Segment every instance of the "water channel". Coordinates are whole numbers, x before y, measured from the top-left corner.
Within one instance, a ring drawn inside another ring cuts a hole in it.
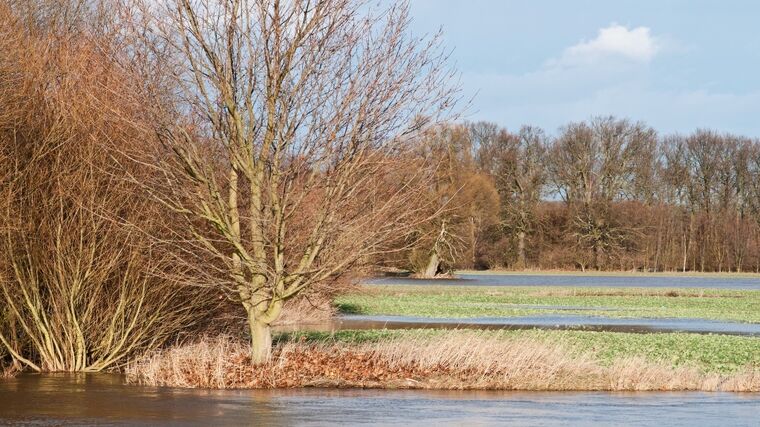
[[[760,324],[683,318],[616,318],[596,316],[568,315],[542,315],[515,317],[453,318],[433,318],[409,316],[374,315],[346,315],[327,323],[311,325],[311,329],[324,331],[345,330],[390,329],[465,329],[508,330],[531,329],[604,331],[615,332],[644,333],[683,332],[705,334],[716,334],[760,337]]]
[[[757,426],[759,421],[760,393],[650,393],[445,391],[308,389],[244,391],[215,391],[126,386],[119,375],[99,374],[95,375],[25,374],[13,379],[0,380],[0,425],[21,426],[91,425],[110,426],[194,425],[201,426],[224,425],[277,426],[365,425],[442,426],[456,425],[573,426],[630,426],[637,425],[698,427],[723,425],[740,426]]]

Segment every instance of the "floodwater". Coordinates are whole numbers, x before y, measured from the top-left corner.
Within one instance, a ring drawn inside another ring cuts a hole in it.
[[[289,426],[354,425],[447,426],[451,425],[578,426],[685,426],[694,427],[723,425],[740,426],[759,426],[760,393],[670,393],[529,392],[301,389],[252,391],[212,391],[126,386],[119,375],[36,375],[26,374],[13,379],[0,380],[0,425],[21,426],[88,425],[189,425],[208,426],[212,425]]]
[[[437,318],[406,316],[376,315],[346,315],[328,323],[311,325],[312,330],[332,331],[337,330],[402,329],[470,329],[507,330],[530,329],[599,331],[642,333],[684,332],[704,334],[718,334],[760,337],[760,324],[684,318],[614,318],[598,316],[568,315],[542,315],[515,317],[449,318]]]
[[[545,275],[535,274],[458,274],[456,278],[436,279],[417,279],[401,277],[387,277],[371,279],[364,282],[366,284],[391,285],[430,285],[459,286],[517,286],[614,287],[673,288],[705,288],[729,290],[760,290],[760,278],[750,277],[718,277],[670,276],[633,276],[573,275],[549,274]]]

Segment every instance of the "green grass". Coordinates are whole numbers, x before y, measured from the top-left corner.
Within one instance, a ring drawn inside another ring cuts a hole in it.
[[[422,286],[421,286],[392,285],[388,286],[364,286],[349,294],[336,298],[336,306],[344,313],[375,315],[402,315],[426,317],[503,317],[548,314],[602,315],[611,317],[698,318],[760,323],[760,291],[736,291],[689,289],[607,288]],[[704,335],[683,333],[640,334],[605,332],[528,330],[524,331],[481,331],[507,340],[528,337],[565,344],[572,351],[593,354],[601,363],[610,363],[615,359],[638,356],[651,361],[677,366],[693,365],[710,372],[732,372],[748,365],[760,366],[760,338],[719,335]],[[368,331],[341,331],[333,334],[321,333],[300,333],[299,339],[316,340],[336,340],[340,342],[352,343],[390,339],[403,339],[414,334],[448,334],[460,332],[438,330],[408,331],[372,330]],[[531,309],[529,305],[593,307],[592,310]]]
[[[619,317],[674,318],[695,318],[760,323],[760,291],[735,291],[688,289],[604,288],[516,287],[419,286],[406,286],[402,285],[360,287],[357,291],[337,297],[335,304],[342,313],[373,315],[400,315],[441,318],[446,317],[460,318],[477,317],[511,317],[544,314],[565,314]],[[529,306],[572,306],[580,309],[563,310],[550,308],[537,308]]]
[[[707,372],[716,372],[729,373],[747,366],[760,366],[760,338],[717,335],[702,335],[682,333],[642,334],[578,331],[553,331],[529,330],[527,331],[480,331],[479,333],[508,341],[521,338],[532,338],[565,345],[572,351],[591,354],[604,364],[608,364],[616,359],[628,357],[641,357],[651,361],[673,366],[696,366]],[[312,342],[335,341],[345,343],[358,343],[392,339],[400,339],[411,338],[423,334],[430,335],[463,333],[458,331],[428,330],[383,330],[349,331],[331,333],[315,332],[301,332],[282,335],[278,339],[308,340]]]
[[[683,333],[651,334],[637,334],[597,332],[551,331],[547,338],[566,342],[580,351],[589,351],[605,362],[624,357],[640,356],[650,360],[677,366],[695,364],[709,371],[730,372],[750,364],[760,366],[760,338],[719,335],[703,335]]]

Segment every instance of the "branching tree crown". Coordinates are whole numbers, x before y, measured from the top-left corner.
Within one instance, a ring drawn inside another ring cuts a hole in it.
[[[402,2],[381,10],[366,2],[350,0],[167,0],[158,4],[145,2],[140,13],[131,12],[134,34],[155,56],[158,51],[177,86],[179,103],[156,114],[161,137],[176,155],[176,161],[164,165],[166,180],[162,200],[185,215],[196,248],[187,252],[210,254],[219,274],[209,281],[243,304],[248,314],[255,362],[268,358],[271,344],[270,324],[279,316],[284,302],[306,289],[343,275],[368,257],[386,250],[389,237],[407,233],[420,218],[417,207],[426,168],[400,167],[405,162],[415,161],[410,154],[417,134],[444,116],[454,107],[456,93],[451,86],[452,71],[445,65],[446,54],[439,47],[438,38],[427,40],[410,37],[407,5]]]

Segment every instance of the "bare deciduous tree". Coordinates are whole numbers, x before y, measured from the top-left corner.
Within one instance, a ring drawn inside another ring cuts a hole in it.
[[[531,126],[523,126],[516,136],[494,125],[480,124],[473,127],[472,131],[479,142],[479,151],[482,162],[495,178],[496,186],[501,198],[502,222],[504,229],[516,240],[517,254],[516,269],[525,268],[527,264],[526,257],[526,239],[536,228],[536,210],[544,192],[547,179],[547,172],[545,164],[545,153],[549,140],[542,129]]]
[[[593,255],[591,261],[596,269],[601,267],[601,258],[618,249],[629,231],[619,225],[610,209],[612,202],[630,197],[639,187],[640,171],[647,169],[639,166],[642,162],[650,162],[655,153],[656,135],[654,130],[640,123],[631,124],[626,120],[617,120],[611,117],[594,118],[590,123],[572,123],[565,128],[552,149],[551,169],[553,182],[557,191],[573,210],[574,233],[581,248],[591,250]]]
[[[412,150],[415,136],[453,106],[455,93],[450,86],[451,73],[436,38],[426,41],[409,36],[407,6],[400,3],[379,11],[366,2],[350,0],[178,0],[143,4],[142,13],[129,15],[141,44],[161,52],[181,93],[179,106],[169,114],[165,109],[156,115],[161,137],[176,154],[176,162],[163,164],[167,186],[160,199],[184,215],[192,234],[193,252],[202,251],[214,259],[205,280],[245,306],[252,339],[252,358],[256,363],[268,359],[271,349],[270,325],[280,314],[284,303],[306,289],[339,278],[374,255],[387,250],[391,237],[407,234],[420,219],[418,203],[426,169],[420,168],[411,176],[400,173],[404,162],[413,161]]]

